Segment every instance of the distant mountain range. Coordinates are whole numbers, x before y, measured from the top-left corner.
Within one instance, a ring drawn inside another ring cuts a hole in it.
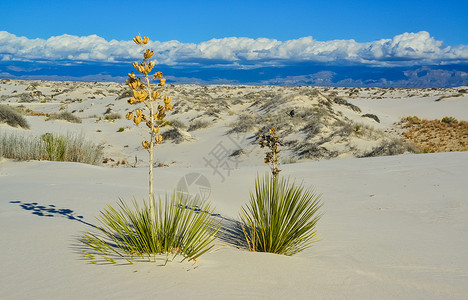
[[[468,64],[397,67],[390,67],[352,66],[329,65],[313,63],[300,63],[292,65],[279,67],[248,67],[238,68],[218,66],[201,67],[157,65],[156,69],[163,72],[169,83],[182,84],[242,84],[251,85],[328,86],[383,87],[410,88],[446,88],[460,86],[468,86]],[[125,64],[119,63],[77,63],[61,62],[51,63],[0,61],[0,78],[35,80],[109,81],[122,82],[127,78],[126,74],[134,70],[130,63]]]

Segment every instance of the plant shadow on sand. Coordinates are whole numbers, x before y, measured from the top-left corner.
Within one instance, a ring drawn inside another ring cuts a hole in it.
[[[24,203],[20,201],[11,201],[8,203],[17,204],[25,210],[29,211],[33,214],[38,216],[47,217],[66,217],[67,219],[80,222],[84,224],[95,228],[96,226],[82,220],[84,216],[76,216],[73,210],[65,208],[56,208],[56,206],[51,204],[47,206],[41,205],[35,202],[31,203]]]
[[[222,218],[221,225],[220,229],[221,233],[218,238],[219,240],[237,248],[246,249],[248,250],[249,248],[242,226],[241,222],[236,220],[224,217],[217,215],[217,217]]]

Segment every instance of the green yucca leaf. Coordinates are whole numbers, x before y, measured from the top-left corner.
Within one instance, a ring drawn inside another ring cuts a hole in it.
[[[255,183],[255,193],[251,193],[250,202],[246,207],[242,207],[240,217],[243,224],[242,226],[245,237],[251,251],[269,252],[288,255],[292,255],[309,247],[318,240],[316,237],[315,225],[322,215],[317,212],[322,205],[320,199],[320,195],[315,194],[311,189],[305,190],[303,186],[279,177],[274,178],[267,174],[264,178],[257,177]]]
[[[90,249],[85,255],[88,259],[96,261],[96,254],[108,262],[115,263],[117,258],[122,258],[131,263],[136,258],[143,258],[149,260],[156,260],[156,254],[166,254],[166,263],[170,254],[175,256],[180,255],[185,259],[194,260],[213,247],[212,242],[217,237],[221,223],[214,218],[209,204],[197,199],[191,201],[183,194],[174,192],[170,197],[166,196],[165,200],[160,199],[154,206],[156,211],[152,218],[148,205],[145,201],[142,207],[134,199],[132,208],[121,200],[118,209],[108,206],[97,219],[102,224],[98,228],[99,234],[87,233],[82,237],[81,242]],[[196,212],[193,207],[200,208]]]

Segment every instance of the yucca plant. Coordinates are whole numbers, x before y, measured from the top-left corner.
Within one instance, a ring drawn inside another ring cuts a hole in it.
[[[278,176],[280,171],[277,166],[279,162],[279,147],[282,143],[276,133],[275,128],[271,128],[268,134],[260,136],[259,146],[271,149],[266,154],[264,162],[270,165],[271,175],[267,173],[262,179],[257,175],[255,183],[255,193],[250,192],[250,202],[246,207],[242,207],[240,215],[244,235],[250,251],[267,252],[288,255],[292,255],[309,247],[318,240],[316,234],[315,226],[322,215],[318,212],[322,204],[320,200],[321,196],[310,189],[306,189],[301,185]]]
[[[318,211],[322,205],[320,200],[320,196],[310,189],[305,189],[302,184],[297,185],[296,183],[283,178],[275,178],[267,174],[261,179],[258,175],[255,182],[255,193],[250,193],[250,204],[242,208],[240,215],[245,237],[250,251],[267,252],[288,255],[292,255],[310,247],[312,243],[318,241],[316,234],[315,226],[321,216]]]
[[[162,256],[166,264],[170,257],[180,255],[185,257],[181,260],[195,260],[212,247],[211,242],[216,238],[220,223],[213,216],[213,212],[210,205],[198,199],[189,200],[189,196],[175,192],[164,200],[160,198],[156,207],[156,213],[152,215],[146,202],[144,200],[142,208],[135,199],[132,208],[121,200],[118,209],[108,206],[98,218],[102,225],[96,234],[86,233],[80,241],[92,249],[88,251],[82,250],[86,258],[90,259],[92,263],[96,263],[100,258],[115,264],[119,258],[131,263],[136,259],[142,259],[150,261],[155,261]]]
[[[165,96],[161,98],[161,92],[166,83],[161,72],[149,75],[155,65],[154,61],[149,61],[154,52],[145,47],[149,41],[148,37],[137,36],[132,40],[143,48],[143,62],[133,62],[133,67],[142,74],[141,78],[137,77],[134,72],[129,73],[127,83],[132,90],[132,97],[128,100],[128,104],[140,107],[126,114],[126,118],[133,121],[136,126],[146,129],[149,138],[142,141],[142,145],[149,153],[149,199],[141,208],[135,200],[132,208],[121,201],[117,210],[110,206],[103,211],[98,219],[102,225],[97,227],[99,234],[88,233],[83,236],[81,242],[92,250],[83,252],[84,256],[94,262],[99,257],[115,264],[114,257],[120,257],[130,262],[136,258],[144,258],[156,260],[157,255],[165,253],[167,262],[169,255],[183,255],[184,259],[194,260],[211,248],[211,242],[216,238],[219,227],[212,215],[210,205],[197,199],[190,200],[181,193],[174,192],[172,196],[166,196],[164,201],[160,198],[157,206],[153,192],[153,154],[155,146],[161,143],[163,137],[159,132],[165,121],[166,112],[172,110],[171,97]],[[151,79],[158,79],[158,85],[151,85]],[[139,125],[145,124],[146,128]],[[157,104],[160,99],[162,103]]]
[[[165,123],[166,112],[174,109],[171,103],[172,98],[168,96],[162,97],[161,92],[165,85],[165,80],[161,72],[156,72],[152,75],[149,74],[155,66],[155,62],[150,60],[155,52],[146,47],[149,41],[148,37],[139,35],[132,39],[138,45],[142,47],[143,59],[141,62],[135,62],[131,65],[143,76],[140,78],[133,72],[128,74],[127,84],[132,91],[132,97],[127,102],[131,105],[135,105],[140,107],[126,114],[126,118],[133,121],[136,126],[146,130],[149,138],[142,141],[142,146],[148,151],[149,157],[149,203],[151,213],[154,214],[153,197],[153,156],[155,145],[160,144],[164,138],[159,134],[161,126]],[[158,81],[158,85],[150,85],[153,79]],[[146,128],[140,126],[141,123],[145,124]],[[158,100],[162,100],[161,104],[157,104]]]

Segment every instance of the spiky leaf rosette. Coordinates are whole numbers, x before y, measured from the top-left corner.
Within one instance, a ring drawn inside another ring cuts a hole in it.
[[[155,205],[156,209],[154,217],[152,217],[145,200],[142,208],[135,199],[131,208],[121,200],[119,208],[115,209],[111,206],[102,212],[98,219],[102,225],[98,227],[99,233],[86,233],[80,241],[91,249],[82,253],[93,262],[103,259],[109,262],[116,263],[116,259],[123,259],[130,263],[139,258],[156,261],[157,255],[161,254],[166,255],[166,263],[170,255],[175,256],[180,255],[189,260],[195,260],[201,255],[213,247],[211,242],[218,236],[219,223],[213,216],[213,212],[210,205],[196,199],[190,200],[185,194],[175,192],[164,200],[160,199]]]
[[[276,179],[267,174],[262,178],[257,176],[255,184],[255,193],[251,193],[250,198],[250,202],[247,206],[242,208],[240,215],[245,237],[251,251],[266,252],[289,255],[297,253],[311,246],[311,244],[317,241],[315,226],[321,216],[318,211],[322,205],[320,200],[320,196],[310,189],[306,189],[302,186],[283,178]]]

